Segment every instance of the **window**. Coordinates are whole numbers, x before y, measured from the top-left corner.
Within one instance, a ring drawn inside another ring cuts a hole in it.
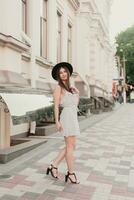
[[[27,32],[27,0],[22,0],[22,29],[26,34]]]
[[[68,38],[67,51],[67,58],[68,62],[71,62],[72,60],[72,27],[68,22]]]
[[[47,12],[48,2],[47,0],[43,0],[43,10],[42,14],[43,13],[41,18],[40,19],[40,34],[41,32],[40,41],[40,55],[45,58],[47,58],[47,19],[48,21],[47,16]]]
[[[57,11],[57,62],[60,62],[61,60],[61,35],[62,37],[61,28],[61,19],[62,15],[58,12],[60,11]]]

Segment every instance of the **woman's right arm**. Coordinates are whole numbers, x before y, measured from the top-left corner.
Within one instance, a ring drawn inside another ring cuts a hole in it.
[[[61,92],[61,88],[58,84],[55,89],[53,94],[54,102],[54,110],[55,120],[56,126],[59,131],[63,128],[62,127],[59,121],[59,108],[60,100]]]

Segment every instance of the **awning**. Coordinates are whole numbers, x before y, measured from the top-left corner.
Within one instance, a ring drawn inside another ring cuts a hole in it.
[[[36,110],[47,107],[53,104],[53,98],[45,95],[26,94],[20,94],[4,93],[0,93],[0,95],[7,105],[8,108],[10,112],[11,116],[23,116],[27,114],[27,113],[31,113],[35,111]]]

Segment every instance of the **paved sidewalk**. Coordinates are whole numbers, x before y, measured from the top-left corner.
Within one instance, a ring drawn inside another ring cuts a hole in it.
[[[104,118],[96,116],[97,120],[92,118],[92,123],[86,130],[82,131],[80,136],[77,141],[77,146],[75,152],[76,173],[81,183],[77,185],[64,182],[64,175],[66,171],[65,161],[59,166],[60,178],[59,180],[55,180],[51,177],[45,175],[46,168],[51,161],[57,154],[59,150],[64,147],[63,138],[59,136],[49,137],[48,142],[35,149],[8,163],[0,166],[0,173],[11,175],[11,177],[7,179],[0,179],[0,200],[134,200],[134,113],[134,104],[129,104],[125,105],[121,105],[120,108],[113,112],[107,114],[101,115]]]

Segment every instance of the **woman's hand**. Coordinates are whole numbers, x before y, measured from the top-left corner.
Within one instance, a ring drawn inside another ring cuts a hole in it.
[[[56,127],[58,131],[63,131],[63,128],[60,122],[56,122]]]
[[[74,93],[78,94],[79,96],[79,90],[77,88],[73,87],[71,87],[71,91]]]

